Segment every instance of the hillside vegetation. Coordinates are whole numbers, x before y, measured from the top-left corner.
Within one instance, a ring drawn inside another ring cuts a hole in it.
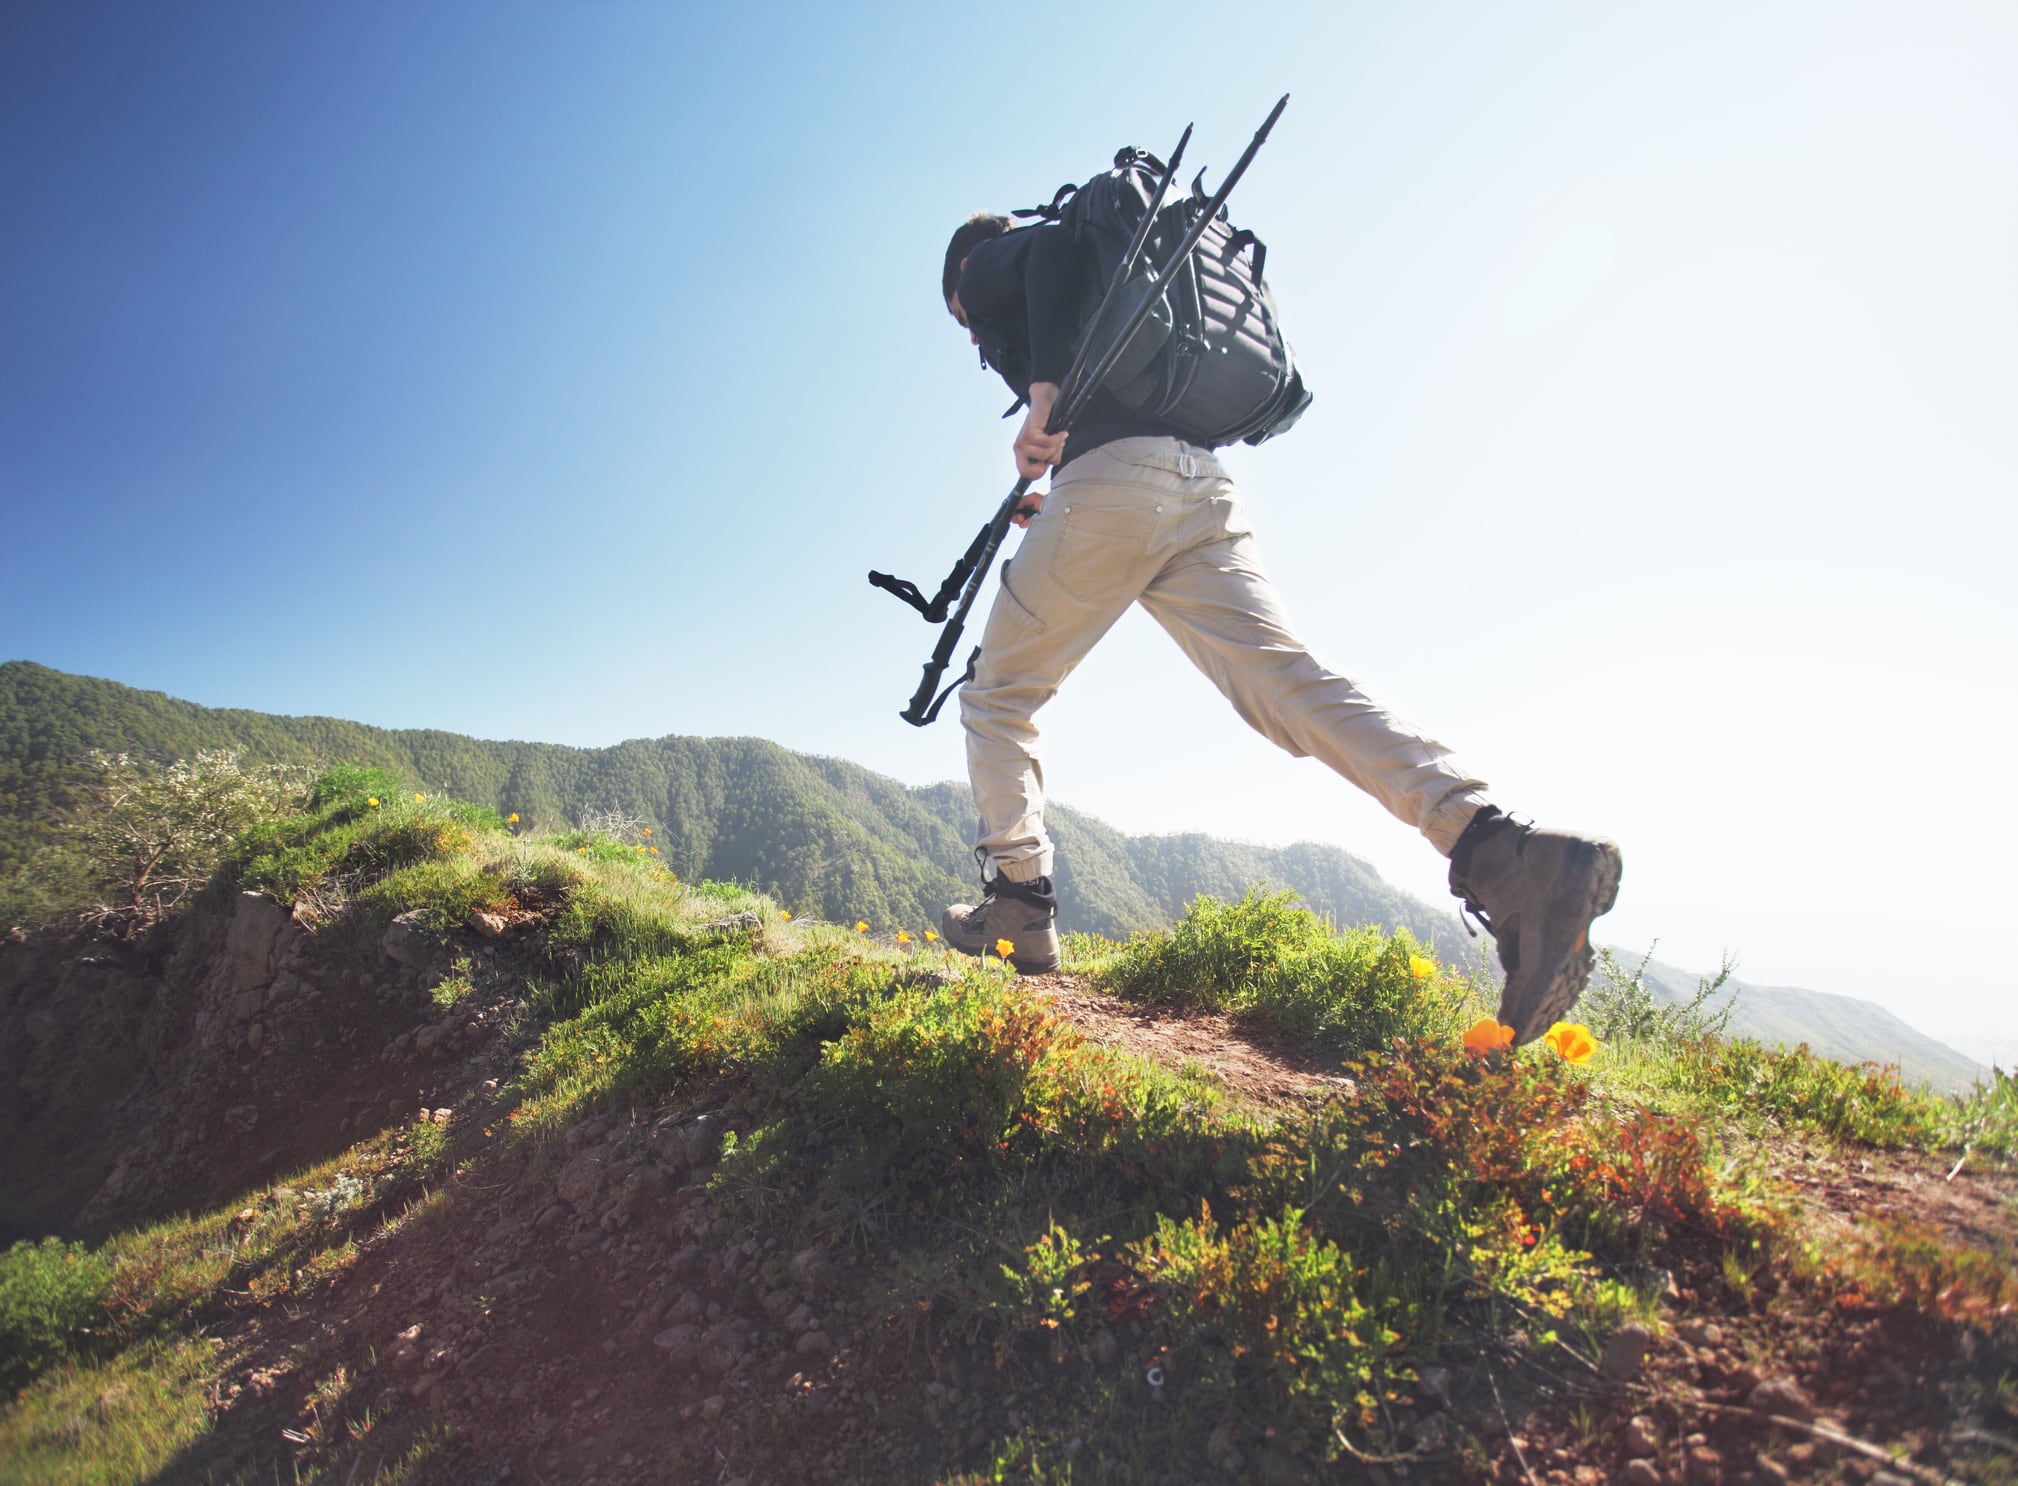
[[[1489,994],[1402,932],[1333,929],[1279,894],[1193,902],[1175,925],[1118,940],[1072,935],[1066,976],[1035,982],[939,950],[921,919],[821,918],[735,886],[688,879],[638,819],[550,830],[350,766],[307,780],[269,775],[281,803],[232,829],[207,888],[180,903],[101,918],[99,939],[33,935],[0,948],[0,1056],[7,1058],[10,1210],[44,1212],[43,1233],[0,1259],[1,1479],[24,1481],[1510,1481],[1595,1482],[2009,1479],[2018,1459],[2018,1274],[2012,1249],[2018,1085],[2002,1076],[1964,1101],[1918,1095],[1883,1073],[1701,1034],[1688,1018],[1616,998],[1592,1007],[1600,1045],[1471,1052],[1464,1043]],[[1097,999],[1143,1027],[1193,1019],[1309,1075],[1257,1097],[1214,1063],[1138,1057],[1059,1009]]]
[[[63,826],[95,780],[86,760],[92,750],[166,762],[226,750],[251,763],[320,767],[341,759],[386,768],[408,786],[471,801],[550,829],[606,813],[651,824],[667,864],[687,878],[737,882],[773,896],[793,912],[883,924],[935,922],[941,905],[973,896],[971,797],[963,785],[912,788],[842,761],[798,755],[761,740],[669,737],[596,750],[478,740],[438,731],[389,731],[328,718],[290,718],[201,706],[16,660],[0,665],[0,925],[35,922],[79,891],[79,874]],[[1256,883],[1296,892],[1307,908],[1337,924],[1403,929],[1455,963],[1475,963],[1478,950],[1448,910],[1400,893],[1349,853],[1315,844],[1267,848],[1198,836],[1130,837],[1064,806],[1047,811],[1058,838],[1064,928],[1116,937],[1173,922],[1199,894],[1234,900]],[[1963,1091],[1987,1072],[1873,1004],[1842,996],[1751,986],[1734,978],[1733,1030],[1773,1044],[1800,1045],[1845,1061],[1898,1064],[1909,1082]],[[1661,1000],[1684,1001],[1698,978],[1655,962],[1645,968],[1645,982]]]

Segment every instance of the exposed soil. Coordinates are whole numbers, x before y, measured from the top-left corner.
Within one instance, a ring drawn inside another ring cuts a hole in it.
[[[1027,977],[1024,983],[1045,996],[1095,1044],[1113,1047],[1174,1069],[1190,1065],[1206,1070],[1241,1098],[1262,1106],[1281,1106],[1351,1085],[1336,1065],[1280,1036],[1242,1025],[1227,1013],[1189,1013],[1132,1004],[1095,989],[1085,977],[1057,974]]]

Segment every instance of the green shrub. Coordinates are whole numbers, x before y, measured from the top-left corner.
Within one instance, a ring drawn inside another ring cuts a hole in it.
[[[2018,1075],[1993,1067],[1990,1082],[1977,1084],[1969,1096],[1955,1102],[1950,1143],[2009,1160],[2018,1156]]]
[[[1663,1004],[1646,984],[1645,972],[1654,952],[1651,947],[1634,969],[1627,972],[1609,948],[1598,949],[1594,974],[1578,1005],[1583,1019],[1600,1042],[1646,1041],[1658,1039],[1687,1040],[1724,1035],[1736,1006],[1738,992],[1734,987],[1721,1005],[1713,1004],[1736,970],[1735,961],[1725,955],[1715,976],[1699,978],[1696,991],[1686,1003]]]
[[[15,1243],[0,1259],[0,1387],[15,1390],[51,1367],[78,1354],[82,1330],[100,1317],[111,1277],[106,1264],[83,1245],[48,1236],[38,1244],[26,1240]]]
[[[360,805],[373,798],[383,802],[397,799],[409,793],[407,783],[391,771],[373,766],[346,764],[327,769],[310,786],[308,803],[312,810],[326,810],[335,805]]]
[[[1418,1035],[1456,1017],[1454,1011],[1432,1000],[1430,988],[1412,967],[1421,952],[1404,932],[1390,939],[1372,927],[1336,934],[1306,909],[1294,906],[1294,894],[1252,891],[1232,905],[1201,895],[1171,930],[1137,933],[1101,970],[1102,979],[1120,995],[1135,1000],[1193,1008],[1247,1012],[1291,1034],[1320,1039],[1345,1050],[1365,1050],[1384,1045],[1396,1036]]]
[[[1331,1431],[1344,1422],[1361,1427],[1378,1419],[1393,1384],[1405,1377],[1394,1351],[1400,1340],[1365,1294],[1365,1273],[1344,1250],[1313,1232],[1292,1207],[1276,1218],[1248,1219],[1222,1229],[1208,1210],[1182,1222],[1160,1215],[1154,1233],[1128,1248],[1129,1261],[1156,1293],[1151,1313],[1169,1339],[1169,1350],[1194,1387],[1231,1396],[1244,1382],[1258,1385],[1269,1400],[1305,1415],[1306,1443],[1329,1442]]]
[[[1938,1145],[1952,1127],[1949,1107],[1940,1099],[1908,1089],[1900,1081],[1897,1069],[1868,1064],[1852,1067],[1814,1054],[1804,1045],[1791,1051],[1775,1051],[1749,1039],[1726,1041],[1704,1038],[1675,1047],[1670,1057],[1671,1076],[1703,1103],[1734,1113],[1757,1112],[1784,1124],[1881,1147]]]

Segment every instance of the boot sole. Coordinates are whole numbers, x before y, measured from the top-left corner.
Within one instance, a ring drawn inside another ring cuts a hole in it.
[[[1622,875],[1622,858],[1617,845],[1607,840],[1592,840],[1582,845],[1565,873],[1565,878],[1585,877],[1583,892],[1574,912],[1584,924],[1564,958],[1558,961],[1538,995],[1531,997],[1525,1018],[1516,1025],[1515,1046],[1534,1040],[1573,1006],[1587,984],[1594,957],[1589,938],[1589,925],[1614,906]],[[1506,1021],[1508,1008],[1503,1006],[1501,1020]]]

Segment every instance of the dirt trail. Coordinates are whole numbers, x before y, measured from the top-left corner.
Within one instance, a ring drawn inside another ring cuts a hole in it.
[[[1095,1044],[1140,1056],[1174,1070],[1191,1063],[1210,1072],[1240,1097],[1265,1106],[1285,1105],[1351,1085],[1336,1063],[1282,1038],[1243,1026],[1227,1013],[1191,1013],[1130,1003],[1095,989],[1088,977],[1065,974],[1026,976],[1022,983],[1046,997]]]

